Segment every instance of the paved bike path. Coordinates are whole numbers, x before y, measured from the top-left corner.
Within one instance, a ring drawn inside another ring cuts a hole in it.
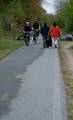
[[[45,49],[43,54],[31,64],[27,67],[26,72],[23,74],[21,79],[22,83],[21,82],[21,87],[16,98],[11,101],[10,108],[10,112],[1,119],[0,120],[67,120],[67,116],[66,103],[65,89],[63,80],[61,70],[59,61],[58,50],[56,49]]]

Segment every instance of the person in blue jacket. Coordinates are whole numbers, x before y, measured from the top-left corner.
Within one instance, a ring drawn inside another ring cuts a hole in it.
[[[46,21],[41,29],[41,33],[43,37],[47,39],[49,30],[50,29]]]
[[[46,21],[41,29],[41,34],[43,38],[43,47],[45,47],[45,44],[48,48],[48,45],[51,46],[51,38],[49,34],[48,36],[48,33],[50,29],[50,28],[47,23]]]

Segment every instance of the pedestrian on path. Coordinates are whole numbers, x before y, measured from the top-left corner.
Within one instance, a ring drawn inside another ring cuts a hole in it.
[[[49,34],[48,36],[48,30],[49,32],[50,28],[47,22],[45,22],[41,29],[41,33],[43,40],[43,46],[44,48],[47,47],[51,46],[51,38]]]
[[[60,36],[60,30],[59,26],[56,25],[56,22],[53,22],[53,24],[50,28],[49,32],[48,33],[51,37],[52,41],[52,45],[53,49],[54,47],[58,47],[58,41],[57,41]]]
[[[43,37],[43,39],[47,39],[48,35],[48,32],[50,28],[49,27],[47,23],[46,21],[41,29],[41,34]]]

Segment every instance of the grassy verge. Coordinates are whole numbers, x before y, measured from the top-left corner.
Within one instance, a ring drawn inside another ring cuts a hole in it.
[[[23,45],[25,43],[22,41],[18,41],[15,39],[14,38],[12,35],[0,35],[0,59],[4,58],[6,56],[11,52],[15,50],[17,48]]]
[[[73,44],[69,49],[72,54],[73,54]]]
[[[63,76],[65,81],[66,89],[67,101],[68,115],[68,120],[73,120],[73,79],[72,70],[71,72],[68,65],[69,63],[68,64],[67,59],[65,55],[64,51],[61,46],[62,46],[62,44],[61,42],[60,49],[60,57],[63,74]],[[67,43],[66,44],[66,45],[70,43],[69,42]],[[72,48],[72,50],[73,50],[73,49]]]

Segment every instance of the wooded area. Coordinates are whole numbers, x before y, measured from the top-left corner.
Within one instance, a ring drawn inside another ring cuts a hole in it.
[[[63,30],[64,32],[71,33],[73,34],[73,0],[70,0],[60,5],[57,9],[56,20],[57,22]]]
[[[41,1],[42,3],[42,0],[0,0],[0,31],[8,32],[11,31],[17,31],[21,30],[23,25],[24,21],[29,20],[32,25],[32,23],[35,17],[39,17],[38,18],[40,22],[41,25],[44,21],[49,21],[49,24],[52,20],[53,22],[53,18],[56,18],[57,23],[58,23],[63,30],[63,31],[68,32],[69,32],[73,33],[73,0],[63,1],[63,0],[61,1],[57,0],[56,3],[57,12],[55,16],[50,15],[49,16],[46,12],[41,6],[39,2]]]
[[[32,23],[35,17],[36,17],[39,19],[40,23],[41,23],[47,19],[48,19],[49,16],[47,14],[45,10],[43,10],[43,9],[37,0],[0,0],[0,31],[2,31],[3,29],[4,32],[16,30],[16,31],[21,29],[23,25],[24,21],[29,20],[32,25]]]

